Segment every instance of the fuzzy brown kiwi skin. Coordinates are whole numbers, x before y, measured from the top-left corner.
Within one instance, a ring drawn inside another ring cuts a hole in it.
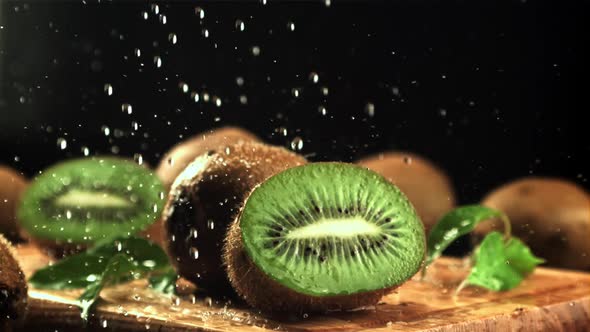
[[[426,235],[430,230],[438,221],[442,216],[454,208],[456,200],[451,181],[444,171],[430,161],[425,158],[413,153],[398,151],[392,151],[370,156],[360,160],[357,163],[370,169],[380,174],[399,187],[402,192],[406,195],[416,210],[425,227]]]
[[[554,178],[529,177],[516,180],[501,186],[490,193],[483,199],[482,204],[501,211],[505,213],[511,221],[513,234],[528,244],[534,254],[545,259],[548,265],[557,267],[590,271],[590,243],[588,235],[590,234],[590,195],[574,183]],[[475,229],[472,238],[475,243],[479,243],[486,234],[493,230],[503,230],[501,223],[496,219],[479,224]]]
[[[162,158],[156,170],[156,173],[162,181],[166,190],[169,190],[175,179],[186,167],[190,163],[198,156],[203,154],[211,150],[222,150],[225,146],[241,142],[256,142],[261,141],[255,135],[243,129],[235,127],[223,127],[198,134],[178,144],[169,150]]]
[[[25,314],[27,303],[27,286],[25,276],[16,260],[14,251],[10,243],[0,234],[0,326],[7,317],[13,320],[22,320]]]
[[[399,286],[395,286],[370,292],[366,292],[349,295],[317,297],[299,293],[292,290],[271,279],[254,264],[249,257],[243,245],[240,226],[238,217],[229,228],[223,249],[223,258],[228,277],[237,294],[253,307],[267,313],[274,313],[287,312],[296,313],[323,312],[337,310],[349,310],[361,307],[376,305],[384,295],[388,294]]]
[[[271,176],[285,169],[307,163],[305,158],[283,148],[254,142],[243,142],[228,146],[228,150],[207,153],[196,159],[204,162],[203,166],[192,174],[191,165],[180,175],[172,188],[163,212],[164,226],[166,233],[164,246],[181,276],[195,283],[197,287],[209,292],[224,295],[233,293],[222,264],[222,247],[228,225],[233,221],[248,195],[253,188]],[[196,260],[191,254],[191,247],[198,249],[200,256]],[[192,237],[192,230],[197,230],[197,238]],[[208,221],[213,221],[214,228],[210,229]]]
[[[17,220],[16,211],[22,195],[28,184],[27,180],[24,177],[14,170],[8,167],[0,166],[0,234],[4,234],[5,237],[12,242],[19,242],[23,240]]]

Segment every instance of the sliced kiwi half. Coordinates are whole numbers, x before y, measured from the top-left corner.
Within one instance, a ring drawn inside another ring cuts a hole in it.
[[[255,189],[248,198],[239,216],[231,226],[224,248],[224,259],[231,283],[249,304],[265,311],[315,311],[349,309],[376,304],[381,297],[414,275],[420,268],[425,252],[424,228],[415,210],[401,191],[382,176],[365,168],[343,163],[315,163],[286,170],[270,178]]]
[[[149,170],[131,161],[111,157],[103,158],[96,157],[67,161],[56,165],[42,172],[32,183],[25,192],[18,213],[19,220],[24,230],[39,243],[50,246],[75,245],[79,244],[85,246],[102,239],[117,236],[133,234],[146,228],[160,215],[164,202],[164,189],[159,179]]]

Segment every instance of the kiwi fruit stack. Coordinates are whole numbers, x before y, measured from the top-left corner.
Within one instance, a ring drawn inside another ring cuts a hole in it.
[[[176,178],[171,190],[162,216],[166,233],[165,246],[179,274],[210,293],[222,295],[232,293],[221,259],[221,247],[229,224],[233,221],[251,190],[269,177],[288,168],[307,163],[304,158],[286,149],[253,142],[240,142],[221,149],[209,151],[198,157]]]
[[[2,234],[9,240],[13,242],[18,242],[21,238],[16,218],[16,212],[21,196],[27,185],[27,180],[21,175],[11,168],[0,166],[0,234]]]
[[[420,269],[425,253],[425,238],[423,225],[412,205],[399,189],[382,176],[363,167],[341,163],[313,163],[288,169],[273,176],[255,188],[247,199],[238,217],[231,225],[223,249],[223,258],[231,284],[242,298],[254,307],[266,312],[285,311],[300,313],[305,312],[353,309],[377,304],[381,297],[410,278]]]
[[[450,180],[444,171],[428,160],[415,154],[403,152],[388,152],[364,158],[357,163],[366,167],[384,176],[399,188],[409,199],[416,209],[425,227],[427,234],[438,221],[441,217],[455,207],[455,197],[452,185]]]
[[[110,237],[134,234],[148,227],[161,213],[164,203],[164,189],[159,179],[149,170],[131,161],[109,157],[95,157],[66,161],[53,166],[43,171],[30,185],[24,193],[18,212],[18,219],[23,229],[33,241],[53,256],[58,257],[77,252],[86,248],[96,241]]]
[[[0,328],[2,331],[9,330],[11,325],[10,321],[18,320],[22,320],[25,313],[27,302],[27,286],[24,274],[21,269],[15,256],[14,250],[9,242],[0,234]]]
[[[590,197],[588,193],[573,183],[560,179],[531,177],[516,180],[506,184],[492,191],[483,199],[482,204],[499,210],[505,213],[511,221],[513,234],[527,243],[536,255],[545,259],[550,266],[573,269],[590,270]],[[493,230],[502,230],[501,222],[497,220],[491,220],[478,225],[474,232],[474,241],[479,241],[484,235]]]

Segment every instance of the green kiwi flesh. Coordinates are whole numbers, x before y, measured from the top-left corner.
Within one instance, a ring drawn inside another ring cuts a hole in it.
[[[44,171],[31,184],[24,194],[18,213],[20,224],[30,236],[41,242],[51,243],[55,241],[63,243],[80,243],[89,244],[104,238],[133,234],[146,228],[158,217],[162,210],[164,202],[164,189],[159,179],[147,169],[131,161],[115,158],[101,158],[97,157],[67,161],[56,165]]]
[[[27,302],[27,287],[24,274],[21,269],[15,257],[13,248],[9,242],[0,234],[0,327],[2,327],[2,323],[6,318],[13,319],[22,319],[24,314]]]
[[[386,289],[392,289],[406,281],[418,271],[422,263],[425,251],[425,238],[423,226],[413,207],[397,187],[378,174],[365,168],[343,163],[316,163],[289,169],[270,178],[254,190],[247,200],[237,222],[232,225],[232,232],[239,228],[241,236],[228,238],[226,245],[225,257],[232,283],[251,305],[264,309],[301,310],[302,303],[316,303],[310,310],[330,309],[334,307],[333,297],[342,303],[335,307],[344,308],[375,304]],[[279,297],[282,287],[290,297],[298,297],[293,303],[283,302],[281,308],[272,308],[272,304],[257,302],[259,292],[267,292],[263,282],[244,282],[245,288],[241,283],[249,277],[232,273],[231,269],[240,269],[244,263],[234,256],[240,254],[233,249],[243,247],[245,255],[262,274],[272,280],[279,294],[264,293],[271,298]],[[322,304],[322,298],[328,299],[326,308]],[[243,241],[238,246],[234,241]],[[375,292],[380,296],[369,296]]]

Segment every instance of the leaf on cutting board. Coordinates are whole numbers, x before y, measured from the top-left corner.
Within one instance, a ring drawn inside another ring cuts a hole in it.
[[[534,256],[528,247],[517,238],[512,238],[505,240],[501,234],[497,232],[490,232],[484,239],[473,255],[474,265],[466,280],[466,284],[475,285],[495,291],[502,291],[509,290],[515,287],[529,274],[533,271],[536,266],[544,262],[544,260]]]
[[[493,218],[500,218],[504,221],[507,233],[510,234],[510,229],[509,224],[505,216],[502,212],[480,205],[469,205],[456,208],[445,215],[441,218],[429,233],[427,241],[427,254],[423,269],[423,276],[427,266],[431,264],[435,259],[442,255],[442,252],[454,241],[460,237],[471,232],[478,223]]]

